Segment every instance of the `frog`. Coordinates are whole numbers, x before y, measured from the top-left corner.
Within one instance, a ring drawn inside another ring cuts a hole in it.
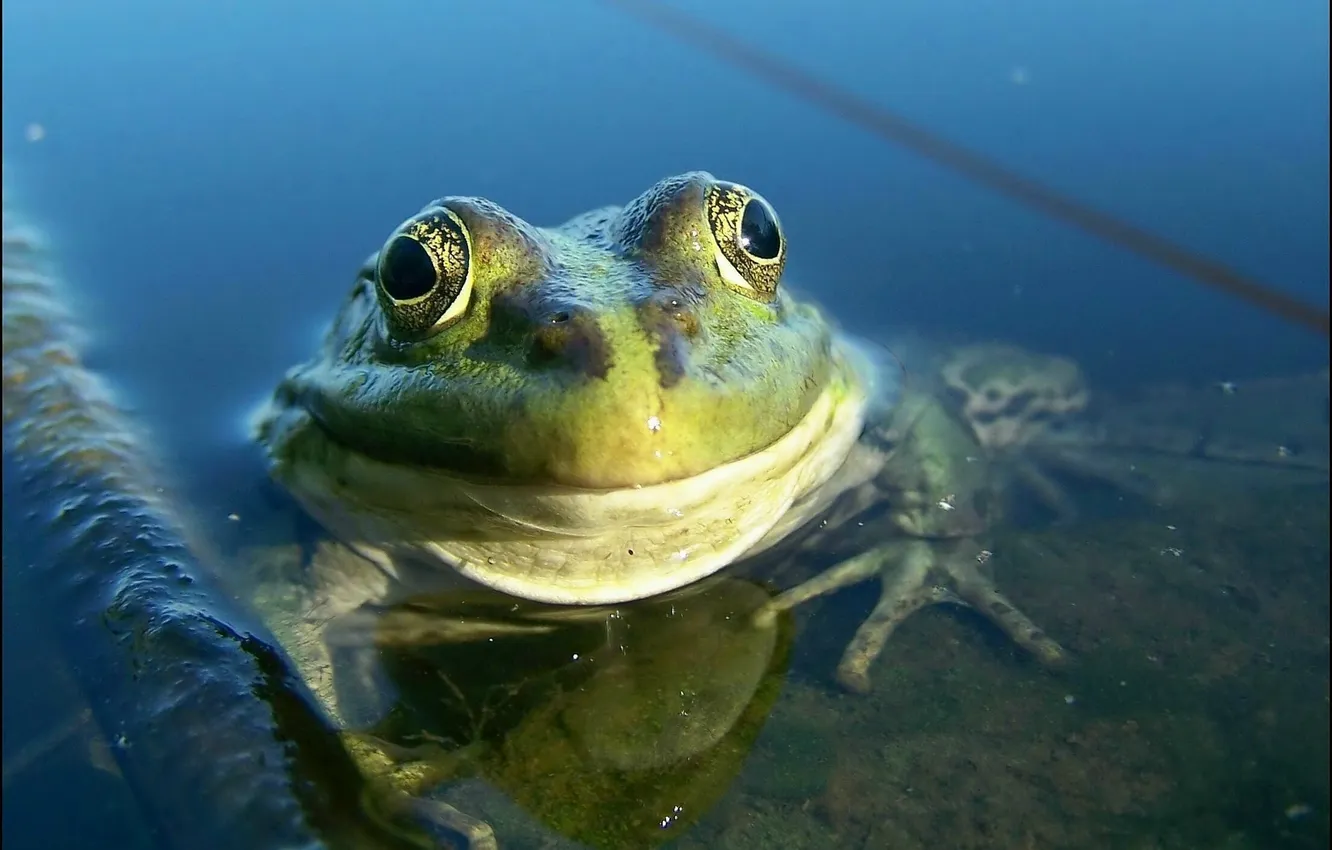
[[[1036,499],[1061,525],[1078,519],[1079,507],[1060,481],[1061,477],[1094,481],[1156,505],[1171,500],[1170,490],[1161,482],[1107,449],[1112,442],[1105,426],[1105,417],[1091,417],[1093,395],[1088,378],[1077,362],[1064,356],[1032,351],[1006,342],[993,341],[960,346],[949,350],[939,372],[945,393],[977,443],[996,463],[1001,488],[1020,487]],[[1147,448],[1152,441],[1141,434],[1119,441],[1127,447]]]
[[[1097,453],[1101,434],[1086,415],[1091,397],[1086,376],[1073,360],[1000,341],[947,346],[923,356],[896,408],[869,424],[862,442],[879,453],[876,475],[841,495],[819,529],[800,544],[804,548],[833,548],[835,565],[787,590],[767,607],[780,612],[870,579],[880,578],[880,598],[846,646],[833,678],[848,691],[866,694],[872,687],[870,670],[896,629],[914,612],[935,604],[965,605],[981,613],[1038,663],[1052,670],[1067,667],[1072,656],[996,587],[993,554],[984,540],[998,525],[1013,519],[1013,505],[1027,496],[1063,524],[1077,517],[1077,506],[1060,480],[1068,475],[1094,479],[1117,490],[1149,500],[1163,496],[1159,483],[1135,473],[1128,464]],[[842,538],[830,543],[826,528]]]
[[[344,625],[365,609],[385,610],[422,594],[473,585],[547,607],[528,621],[496,625],[459,618],[443,629],[459,642],[554,628],[613,607],[681,590],[725,571],[762,573],[762,564],[799,552],[804,532],[882,505],[892,518],[863,550],[756,611],[755,628],[767,628],[791,603],[881,573],[886,586],[917,587],[930,566],[952,560],[984,525],[985,470],[958,460],[967,432],[929,425],[942,415],[920,394],[899,399],[900,371],[881,348],[842,329],[813,299],[800,297],[784,278],[788,241],[774,206],[752,188],[699,171],[661,180],[624,206],[595,209],[550,229],[534,226],[489,200],[459,196],[440,197],[398,226],[364,264],[315,357],[290,369],[251,422],[271,475],[329,535],[302,564],[296,591],[260,592],[255,599],[332,718],[345,729],[370,728],[385,716],[387,683],[362,652],[337,665],[331,647],[346,646]],[[950,588],[930,589],[929,601],[969,602],[1023,645],[1052,660],[1063,653],[999,594],[987,573],[957,568]],[[963,500],[944,516],[920,508],[938,490]],[[905,435],[906,452],[888,447],[894,434]],[[876,610],[862,633],[872,634],[883,613]],[[872,661],[873,646],[847,650]]]
[[[448,638],[448,623],[458,617],[484,617],[493,622],[530,623],[545,607],[480,589],[426,597],[355,621],[363,631],[349,645],[379,654],[395,688],[395,705],[378,724],[355,734],[351,747],[364,754],[365,771],[418,799],[440,786],[461,807],[478,806],[511,834],[538,831],[546,843],[552,833],[595,848],[654,847],[671,840],[700,820],[732,786],[783,686],[794,629],[789,615],[758,629],[749,615],[771,597],[771,590],[753,582],[718,574],[686,588],[570,621],[550,631],[514,635],[492,642],[455,643]],[[467,783],[475,778],[506,793],[513,806],[467,794]]]
[[[911,365],[911,379],[894,410],[869,424],[862,443],[876,445],[882,457],[876,476],[848,492],[820,523],[835,532],[811,531],[802,547],[834,550],[822,559],[835,565],[811,578],[801,575],[769,608],[783,611],[874,577],[881,578],[880,599],[849,641],[833,678],[848,691],[866,693],[872,688],[870,670],[896,629],[914,612],[935,603],[961,604],[979,611],[1046,670],[1065,670],[1076,658],[997,590],[992,571],[1006,559],[991,540],[1000,527],[1021,532],[1035,524],[1069,525],[1080,518],[1080,505],[1067,486],[1073,482],[1098,488],[1121,510],[1160,515],[1207,508],[1219,476],[1242,474],[1247,481],[1280,480],[1324,484],[1327,479],[1326,369],[1251,382],[1242,392],[1233,385],[1145,385],[1125,394],[1106,393],[1073,359],[1000,340],[953,342],[905,334],[892,339],[892,348]]]
[[[662,181],[625,207],[592,211],[553,229],[535,228],[491,202],[473,198],[441,198],[401,225],[365,266],[316,358],[289,371],[254,423],[274,477],[323,525],[396,584],[408,584],[403,564],[424,561],[516,597],[554,604],[603,604],[648,597],[692,583],[751,553],[780,520],[828,481],[853,453],[879,381],[873,358],[811,303],[797,301],[778,286],[788,248],[772,205],[745,187],[693,173]],[[382,582],[338,605],[352,608],[388,590]]]

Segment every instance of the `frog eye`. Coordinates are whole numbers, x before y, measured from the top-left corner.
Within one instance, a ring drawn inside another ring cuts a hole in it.
[[[421,338],[446,327],[464,314],[470,302],[473,276],[472,272],[470,234],[461,219],[448,208],[435,208],[409,220],[391,236],[379,254],[376,270],[377,290],[381,306],[394,334],[407,338]]]
[[[767,302],[775,297],[785,261],[786,243],[776,212],[764,198],[746,187],[732,183],[717,181],[708,188],[705,198],[705,214],[717,247],[716,261],[722,278],[728,285],[744,294]]]

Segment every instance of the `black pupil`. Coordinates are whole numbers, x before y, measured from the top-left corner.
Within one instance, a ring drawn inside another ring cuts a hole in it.
[[[752,198],[747,203],[742,217],[739,237],[741,245],[749,254],[763,261],[777,258],[781,248],[781,238],[775,218],[764,202]]]
[[[395,300],[401,301],[419,298],[429,293],[436,284],[436,274],[432,261],[423,246],[415,240],[405,237],[397,237],[385,250],[385,255],[380,265],[380,283],[386,294]]]

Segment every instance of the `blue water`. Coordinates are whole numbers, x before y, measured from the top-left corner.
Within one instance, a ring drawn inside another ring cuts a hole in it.
[[[1327,342],[1001,199],[592,0],[181,3],[174,0],[11,0],[3,5],[3,144],[28,210],[50,234],[92,336],[89,364],[108,375],[186,469],[239,449],[242,417],[287,366],[305,357],[364,259],[401,220],[440,195],[485,195],[535,224],[554,224],[590,207],[627,201],[662,176],[696,168],[756,187],[780,213],[791,244],[788,277],[858,332],[881,337],[904,330],[1010,341],[1076,358],[1100,385],[1237,380],[1325,368]],[[1096,4],[1043,0],[828,0],[824,2],[676,0],[674,4],[1011,167],[1326,307],[1329,275],[1329,15],[1327,3],[1133,0]]]
[[[107,4],[55,0],[5,4],[4,149],[22,168],[31,203],[64,247],[63,261],[99,319],[96,363],[124,381],[145,410],[195,435],[215,429],[304,353],[357,265],[398,221],[441,194],[483,194],[536,223],[555,223],[591,206],[623,202],[666,174],[698,167],[755,186],[774,203],[791,235],[791,276],[861,331],[911,326],[1006,338],[1075,357],[1104,381],[1164,376],[1215,381],[1308,366],[1324,354],[1322,342],[993,196],[670,40],[598,2],[384,3],[179,4],[168,0]],[[824,5],[782,2],[680,3],[751,41],[1022,171],[1317,302],[1328,303],[1328,11],[1321,4],[1224,2],[1077,4],[921,0],[886,4],[842,0]],[[47,130],[41,144],[24,144],[24,126],[35,121]]]

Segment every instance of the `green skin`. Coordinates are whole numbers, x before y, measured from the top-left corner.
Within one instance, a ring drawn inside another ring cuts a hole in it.
[[[778,286],[787,248],[771,206],[748,189],[695,172],[662,181],[626,206],[587,213],[555,229],[535,228],[489,202],[470,198],[442,198],[402,225],[362,272],[315,359],[290,371],[255,424],[273,471],[315,518],[380,569],[357,590],[332,575],[320,608],[331,617],[406,590],[429,590],[446,570],[514,596],[557,604],[608,604],[652,596],[690,584],[775,541],[769,533],[835,474],[851,452],[876,393],[875,365],[860,345],[837,332],[815,306],[797,301]]]
[[[422,339],[404,339],[393,327],[394,308],[377,291],[374,258],[363,270],[316,360],[289,373],[278,392],[308,409],[333,438],[371,456],[396,463],[440,466],[487,478],[610,490],[689,477],[768,446],[798,423],[830,379],[833,331],[816,309],[779,293],[769,300],[726,283],[715,259],[704,194],[712,178],[694,173],[662,182],[624,209],[594,210],[553,229],[535,228],[485,200],[446,198],[425,209],[446,206],[467,224],[473,257],[470,306],[455,322]]]
[[[750,615],[771,596],[755,584],[725,577],[706,580],[706,593],[690,589],[618,609],[613,618],[583,610],[577,620],[546,621],[547,630],[468,648],[432,639],[433,626],[452,617],[471,615],[488,603],[513,625],[512,599],[471,596],[425,600],[367,623],[369,641],[386,660],[398,697],[385,719],[365,731],[347,736],[350,748],[389,799],[418,801],[433,787],[454,780],[480,776],[558,833],[596,848],[652,847],[672,839],[709,811],[731,786],[781,689],[793,630],[790,616],[756,628]],[[450,827],[475,842],[488,828],[450,810]],[[542,611],[532,610],[518,622],[539,623]]]
[[[787,539],[826,551],[830,535],[809,530],[838,525],[889,499],[890,517],[836,566],[763,605],[753,624],[763,630],[799,602],[875,576],[883,580],[884,598],[847,648],[838,677],[850,689],[868,688],[868,669],[897,622],[922,605],[944,601],[970,602],[1043,660],[1057,661],[1063,653],[998,593],[977,565],[975,535],[987,526],[988,467],[972,434],[929,393],[915,392],[894,409],[879,403],[877,366],[809,304],[800,303],[778,286],[786,247],[777,222],[750,254],[740,241],[742,214],[760,200],[748,190],[693,172],[663,181],[623,208],[589,212],[556,229],[534,228],[487,200],[444,198],[402,226],[362,271],[316,359],[289,372],[255,425],[276,477],[357,554],[326,543],[302,575],[309,592],[261,589],[259,602],[330,712],[350,729],[369,729],[385,714],[379,681],[353,664],[332,683],[330,644],[355,645],[358,638],[331,638],[339,619],[368,602],[387,604],[443,588],[450,574],[437,561],[461,568],[468,557],[486,562],[499,590],[507,572],[538,575],[548,556],[574,571],[607,556],[579,546],[600,535],[624,562],[613,576],[625,589],[611,600],[573,597],[576,602],[621,602],[656,594],[637,590],[636,577],[670,573],[670,552],[716,553],[761,524],[733,553],[706,563],[711,573]],[[432,767],[388,767],[389,752],[353,738],[366,769],[416,791]],[[406,238],[427,247],[436,288],[404,286],[412,265],[387,263]],[[618,537],[624,529],[676,521],[665,543],[638,551]],[[469,640],[506,633],[473,629],[448,639]],[[423,586],[414,562],[433,560]],[[571,618],[606,617],[605,609],[589,608]],[[460,815],[434,813],[457,828]],[[695,581],[682,576],[665,590]]]
[[[836,565],[786,591],[769,606],[771,610],[785,610],[853,584],[877,578],[881,584],[881,598],[849,642],[835,672],[838,682],[849,691],[864,693],[871,687],[869,670],[896,628],[913,613],[934,603],[966,604],[985,616],[1043,664],[1058,666],[1066,662],[1066,652],[998,591],[990,574],[989,555],[981,538],[1003,515],[1010,477],[1007,471],[1010,458],[1025,463],[1010,449],[998,453],[979,443],[968,420],[958,415],[945,393],[928,386],[907,392],[893,411],[869,426],[863,442],[881,454],[875,476],[844,493],[803,545],[833,552]],[[885,504],[888,508],[878,523],[855,521]]]

